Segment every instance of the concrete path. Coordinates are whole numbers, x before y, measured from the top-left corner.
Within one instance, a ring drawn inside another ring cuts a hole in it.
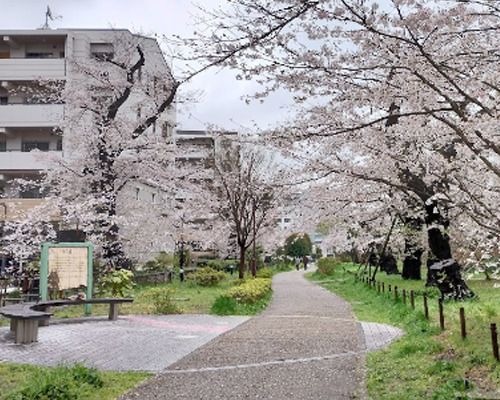
[[[62,320],[39,329],[39,342],[27,345],[17,345],[13,343],[8,327],[0,328],[0,361],[8,361],[44,365],[54,365],[79,362],[105,370],[139,370],[157,372],[162,370],[204,344],[248,319],[247,317],[221,317],[206,315],[179,315],[157,316],[143,315],[141,316],[122,316],[116,321],[109,321],[105,318],[81,319],[72,321]]]
[[[352,399],[365,398],[364,379],[364,359],[366,348],[362,326],[355,318],[348,303],[324,289],[304,279],[303,271],[278,274],[273,281],[274,294],[272,304],[263,314],[244,323],[215,339],[171,366],[161,373],[126,395],[122,399],[218,400],[257,399],[273,400],[313,399],[317,400]],[[375,338],[377,329],[373,325]]]

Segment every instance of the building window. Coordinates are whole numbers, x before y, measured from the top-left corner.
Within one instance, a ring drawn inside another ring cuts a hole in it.
[[[0,152],[6,152],[6,143],[7,142],[4,141],[0,142]]]
[[[0,96],[0,105],[8,105],[8,97],[4,96]]]
[[[58,138],[57,141],[56,150],[58,151],[62,151],[63,147],[62,140],[62,138]]]
[[[49,151],[49,142],[23,142],[22,145],[22,152],[29,152],[33,150],[37,149],[41,151]]]
[[[135,199],[138,200],[139,200],[140,188],[136,188],[135,191]]]
[[[90,52],[91,56],[97,60],[102,61],[110,60],[113,59],[114,55],[114,51],[113,44],[109,43],[91,43],[90,46]]]

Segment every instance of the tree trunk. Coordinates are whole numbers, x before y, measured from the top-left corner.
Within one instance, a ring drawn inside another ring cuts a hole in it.
[[[452,257],[449,237],[447,231],[449,224],[449,219],[438,207],[437,200],[428,200],[425,205],[426,216],[425,221],[427,228],[429,249],[428,270],[428,283],[434,283],[440,289],[442,299],[464,300],[476,296],[468,287],[461,275],[461,268],[457,261]]]
[[[423,223],[423,219],[416,217],[407,217],[403,219],[406,230],[404,251],[405,257],[403,262],[402,279],[421,280],[421,258],[424,251],[419,241],[419,236]]]
[[[403,261],[402,278],[404,279],[417,280],[421,280],[421,257],[424,251],[419,247],[414,246],[414,244],[409,241],[405,240],[405,257]]]
[[[239,270],[239,279],[244,279],[245,267],[245,246],[240,244],[239,247],[240,247],[240,251]]]
[[[393,254],[392,253],[391,249],[387,249],[384,254],[380,256],[380,270],[386,273],[387,274],[399,274],[399,272],[397,266],[397,261]]]

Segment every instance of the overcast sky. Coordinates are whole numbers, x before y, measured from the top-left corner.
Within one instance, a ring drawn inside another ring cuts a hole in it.
[[[46,8],[48,4],[54,15],[59,15],[63,18],[50,22],[51,28],[125,28],[135,32],[159,36],[175,34],[188,35],[194,29],[192,16],[196,11],[191,0],[0,0],[0,13],[2,17],[0,29],[34,29],[44,25]],[[290,97],[285,93],[271,96],[264,104],[255,104],[247,105],[240,99],[243,95],[253,92],[257,85],[251,82],[235,80],[233,71],[207,71],[195,79],[186,89],[202,92],[197,104],[178,106],[178,125],[184,129],[203,129],[210,124],[215,124],[231,130],[241,130],[252,127],[254,123],[263,128],[277,121],[286,119],[286,106],[291,104]],[[224,0],[197,0],[206,7],[214,7]]]

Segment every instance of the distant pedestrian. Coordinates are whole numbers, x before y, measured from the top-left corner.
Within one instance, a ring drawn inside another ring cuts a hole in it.
[[[303,260],[304,270],[307,270],[308,258],[307,256],[303,256]]]

